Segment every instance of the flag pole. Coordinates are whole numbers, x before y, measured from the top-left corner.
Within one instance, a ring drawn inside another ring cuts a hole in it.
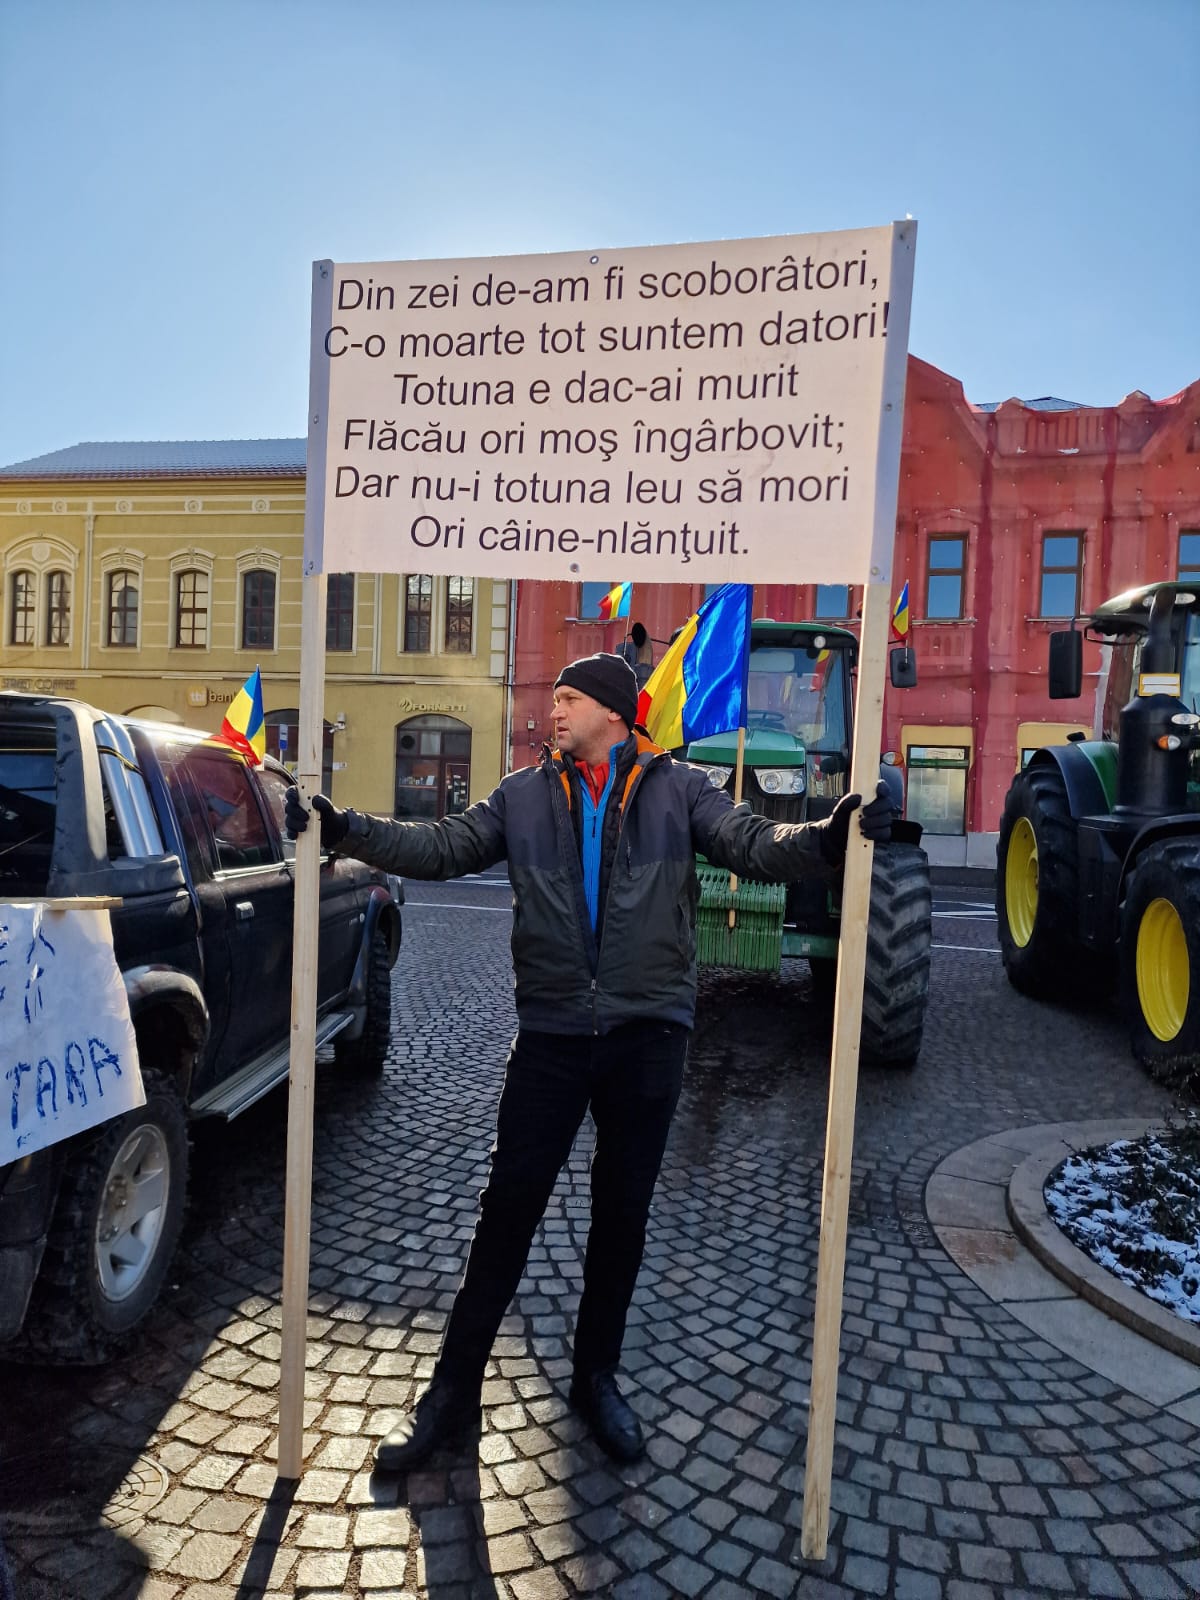
[[[746,609],[746,623],[743,652],[741,703],[742,715],[738,733],[735,762],[734,804],[739,806],[742,801],[744,777],[744,762],[748,705],[748,667],[753,607],[753,586],[751,585],[747,596]],[[731,871],[729,881],[730,898],[736,897],[738,887],[738,875]],[[736,907],[731,903],[728,913],[728,926],[731,931],[736,927]]]
[[[743,696],[743,721],[738,731],[736,754],[734,797],[735,806],[742,802],[744,767],[744,759],[746,732],[745,721],[745,704]],[[730,871],[729,886],[731,897],[736,896],[738,885],[738,874]],[[736,925],[736,908],[731,904],[728,913],[728,926],[732,931]]]

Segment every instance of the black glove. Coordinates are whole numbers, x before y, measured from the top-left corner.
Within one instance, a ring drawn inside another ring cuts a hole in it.
[[[862,796],[856,793],[844,795],[830,816],[821,827],[820,843],[823,856],[830,866],[839,866],[844,860],[848,842],[851,814],[862,805]],[[883,843],[891,840],[893,808],[886,784],[882,780],[877,783],[874,797],[861,810],[862,833],[874,843]]]
[[[320,818],[321,849],[332,850],[343,840],[349,829],[348,813],[335,807],[327,797],[318,793],[313,797],[312,806]],[[285,793],[285,821],[288,834],[293,839],[306,830],[308,823],[308,811],[304,806],[297,787],[291,785]]]

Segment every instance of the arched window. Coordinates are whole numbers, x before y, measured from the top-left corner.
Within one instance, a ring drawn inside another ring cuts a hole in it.
[[[22,569],[13,573],[10,584],[10,615],[9,640],[11,645],[33,645],[35,641],[35,576],[32,571]]]
[[[298,755],[299,733],[299,711],[296,707],[267,711],[264,716],[267,754],[280,761],[291,770],[295,770]],[[328,797],[333,798],[333,781],[334,727],[326,721],[323,728],[321,791]]]
[[[446,715],[431,714],[411,718],[396,727],[395,794],[394,816],[404,819],[436,820],[465,811],[469,803],[470,781],[471,730],[468,724]]]
[[[65,646],[69,643],[70,623],[70,578],[68,572],[61,570],[51,570],[47,575],[46,584],[45,640],[46,646]]]
[[[208,643],[209,604],[209,573],[203,570],[192,568],[185,568],[175,572],[175,646],[179,648],[205,648]]]
[[[276,576],[274,572],[260,568],[253,568],[242,573],[242,649],[260,648],[273,649],[275,642],[275,614]]]
[[[109,572],[107,580],[107,618],[106,641],[110,647],[136,647],[138,630],[138,608],[139,598],[137,574],[131,569],[119,568]]]

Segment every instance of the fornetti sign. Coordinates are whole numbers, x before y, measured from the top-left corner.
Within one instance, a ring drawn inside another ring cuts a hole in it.
[[[910,274],[894,285],[895,226],[847,232],[595,252],[445,261],[317,265],[314,302],[314,364],[329,386],[311,419],[309,475],[320,480],[321,521],[309,517],[306,570],[384,570],[569,579],[620,576],[636,581],[795,581],[860,581],[868,574],[889,325],[906,339]]]

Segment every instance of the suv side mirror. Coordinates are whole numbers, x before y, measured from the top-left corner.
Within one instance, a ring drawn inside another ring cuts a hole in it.
[[[889,652],[889,677],[892,686],[896,688],[910,688],[916,686],[918,681],[915,650],[909,644],[893,647]]]
[[[1073,628],[1066,631],[1056,631],[1049,636],[1049,671],[1048,694],[1051,699],[1077,699],[1082,693],[1082,635]]]

